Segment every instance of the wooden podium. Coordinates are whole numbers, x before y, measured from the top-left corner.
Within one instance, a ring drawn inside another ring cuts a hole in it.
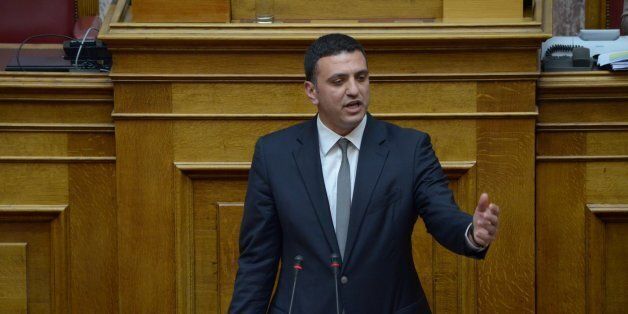
[[[541,13],[525,17],[520,2],[500,1],[504,4],[518,3],[516,13],[492,12],[500,16],[481,17],[473,22],[447,17],[458,8],[480,4],[453,1],[438,2],[437,10],[414,14],[399,10],[387,20],[381,20],[374,0],[359,8],[364,17],[346,15],[329,22],[314,4],[312,10],[296,14],[300,1],[275,1],[278,23],[267,25],[245,23],[254,16],[253,1],[231,1],[231,23],[195,23],[197,18],[182,14],[175,23],[157,23],[147,10],[165,10],[169,4],[162,1],[133,1],[133,8],[119,0],[100,34],[113,54],[114,118],[116,129],[116,169],[120,308],[151,312],[166,309],[179,312],[227,313],[237,266],[239,228],[248,171],[255,141],[259,136],[314,117],[315,107],[308,103],[303,91],[303,55],[307,46],[322,34],[339,31],[356,37],[367,49],[372,88],[371,112],[379,118],[430,133],[460,206],[472,212],[480,193],[487,190],[504,209],[502,234],[484,262],[479,263],[450,254],[431,239],[419,222],[414,235],[416,265],[432,308],[438,312],[532,312],[535,308],[535,252],[534,179],[535,163],[536,83],[539,76],[538,47],[547,38]],[[391,1],[390,8],[402,8],[404,1]],[[340,2],[320,1],[334,6]]]

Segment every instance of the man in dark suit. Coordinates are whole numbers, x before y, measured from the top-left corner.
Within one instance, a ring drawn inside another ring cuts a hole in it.
[[[318,109],[318,115],[311,120],[260,138],[256,145],[251,168],[241,229],[239,264],[230,313],[336,313],[337,309],[347,314],[384,313],[429,313],[430,309],[416,273],[412,256],[411,234],[418,215],[422,218],[429,232],[441,244],[453,252],[477,258],[483,258],[497,231],[499,207],[489,203],[487,194],[482,194],[473,217],[459,210],[448,187],[448,182],[435,155],[427,134],[411,129],[405,129],[373,118],[367,111],[369,100],[369,76],[364,48],[350,36],[331,33],[320,38],[309,47],[305,57],[306,82],[305,87],[307,96]],[[294,291],[293,260],[298,255],[304,260]],[[330,263],[333,254],[339,255],[340,265],[336,276]],[[276,291],[270,300],[280,260],[281,266]]]

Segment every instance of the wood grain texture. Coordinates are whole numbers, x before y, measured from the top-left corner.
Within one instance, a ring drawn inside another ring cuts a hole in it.
[[[239,229],[243,211],[241,203],[244,199],[244,192],[246,188],[246,178],[235,173],[231,176],[213,176],[214,171],[205,172],[209,177],[199,180],[194,180],[195,216],[195,245],[196,255],[195,259],[196,281],[196,310],[220,313],[226,313],[231,299],[237,266],[237,259],[239,251]]]
[[[4,123],[62,123],[66,124],[71,123],[111,123],[111,113],[113,106],[111,99],[102,99],[93,101],[88,99],[81,100],[58,98],[52,97],[49,99],[0,99],[0,121]]]
[[[157,0],[135,0],[132,5],[134,22],[198,22],[207,23],[220,22],[224,23],[230,20],[230,0],[181,0],[177,1]]]
[[[584,182],[586,174],[585,163],[538,163],[537,168],[537,227],[536,231],[537,243],[537,312],[542,313],[551,313],[560,312],[581,313],[585,312],[585,301],[584,297],[585,275],[584,216],[583,207],[585,203],[585,189]]]
[[[79,17],[94,16],[98,16],[99,14],[99,1],[97,0],[76,0],[75,2],[77,5],[77,9]]]
[[[165,311],[174,312],[176,307],[175,280],[175,228],[174,217],[172,147],[172,128],[170,122],[116,122],[116,151],[118,155],[116,166],[118,220],[119,301],[120,308],[143,312]]]
[[[341,20],[394,19],[414,19],[425,18],[430,19],[442,17],[443,0],[432,0],[419,2],[403,0],[394,0],[385,2],[374,0],[361,1],[357,0],[342,1],[324,0],[314,2],[303,0],[274,0],[274,6],[275,20],[322,20],[326,19]],[[255,0],[232,0],[232,20],[250,20],[255,18]]]
[[[467,1],[459,0],[443,0],[443,19],[454,19],[458,18],[469,19],[494,18],[519,18],[523,17],[523,5],[521,1],[511,0],[492,0],[488,1],[476,0]]]
[[[27,313],[27,283],[26,248],[26,243],[0,243],[0,311],[8,313]]]
[[[551,101],[545,101],[539,108],[539,122],[546,123],[600,122],[624,122],[628,121],[628,109],[626,106],[626,100],[618,99],[611,99],[603,101],[597,100],[585,100]]]
[[[115,74],[135,73],[154,74],[165,74],[180,73],[197,74],[210,73],[231,75],[236,74],[291,74],[298,75],[303,73],[303,50],[292,52],[277,51],[271,54],[262,51],[254,52],[226,52],[196,51],[178,54],[156,51],[130,51],[123,53],[114,53],[115,62],[119,65],[115,70]],[[493,50],[482,51],[476,50],[455,50],[439,49],[435,51],[414,49],[410,52],[393,49],[387,51],[368,51],[369,70],[373,73],[476,73],[482,71],[498,73],[509,72],[537,72],[536,54],[531,50],[520,49],[507,51]]]
[[[37,313],[49,313],[53,311],[51,295],[52,277],[51,239],[49,222],[40,223],[36,222],[31,223],[25,222],[0,222],[0,243],[27,243],[26,249],[27,291],[27,306],[28,312]]]
[[[620,313],[624,311],[628,305],[628,298],[625,292],[628,287],[628,270],[626,266],[626,260],[628,260],[628,243],[626,240],[628,237],[628,223],[607,223],[605,233],[605,263],[604,267],[605,271],[605,285],[604,289],[605,293],[605,312],[610,313]],[[624,219],[628,219],[628,216],[625,212]]]
[[[534,199],[534,120],[503,121],[497,120],[478,120],[477,133],[477,160],[478,170],[477,193],[486,192],[491,196],[491,201],[499,205],[501,209],[500,220],[500,234],[498,239],[491,247],[486,260],[478,266],[478,311],[483,312],[535,312],[535,244],[533,235],[535,230]]]
[[[586,191],[587,202],[594,203],[599,203],[622,204],[628,203],[628,179],[628,162],[624,161],[616,162],[591,162],[587,163],[586,172]]]
[[[118,313],[118,275],[116,202],[115,177],[115,164],[93,163],[95,164],[73,164],[69,166],[69,201],[72,207],[69,238],[71,243],[70,260],[71,275],[69,291],[72,312],[81,313],[89,312],[108,313]]]
[[[51,165],[35,163],[36,164],[22,164],[0,163],[0,172],[3,178],[0,182],[0,204],[62,204],[67,203],[68,195],[68,169],[67,165],[61,164]]]
[[[46,206],[30,205],[1,205],[0,210],[0,243],[26,243],[26,268],[27,304],[28,312],[49,312],[60,313],[69,311],[68,296],[68,266],[67,262],[68,246],[67,205],[50,205]]]

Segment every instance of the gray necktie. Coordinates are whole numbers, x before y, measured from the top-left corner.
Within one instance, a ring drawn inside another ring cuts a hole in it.
[[[342,152],[342,159],[338,175],[337,184],[336,215],[336,233],[341,256],[344,259],[345,248],[346,244],[350,214],[351,198],[351,188],[350,171],[347,153],[347,149],[349,142],[346,138],[342,138],[337,142]]]

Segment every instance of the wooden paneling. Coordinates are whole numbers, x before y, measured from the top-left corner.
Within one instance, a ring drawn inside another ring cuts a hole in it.
[[[455,180],[451,185],[461,206],[472,212],[481,192],[490,192],[493,201],[503,206],[502,227],[505,231],[491,248],[486,261],[478,262],[451,255],[430,239],[419,221],[414,237],[416,265],[431,305],[438,312],[531,312],[535,311],[534,172],[534,145],[536,82],[538,75],[538,45],[548,36],[542,32],[540,22],[503,22],[499,24],[407,23],[305,24],[276,23],[272,25],[129,23],[123,0],[118,2],[111,21],[100,34],[112,51],[115,65],[110,76],[114,83],[117,184],[120,309],[139,312],[170,311],[180,313],[225,312],[230,301],[237,261],[237,238],[249,164],[257,137],[311,118],[316,110],[303,93],[303,54],[307,46],[323,33],[341,32],[353,35],[367,48],[373,100],[370,110],[375,117],[430,133],[437,154]],[[351,14],[369,10],[368,3]],[[291,1],[289,6],[300,7],[300,2]],[[399,1],[385,4],[391,10]],[[505,6],[492,6],[494,10],[509,9]]]
[[[478,266],[478,282],[479,286],[478,305],[479,312],[496,313],[512,311],[522,313],[535,311],[535,270],[534,253],[535,241],[533,235],[535,230],[534,207],[534,120],[483,120],[478,122],[477,133],[477,156],[478,169],[477,192],[487,192],[491,197],[491,201],[499,205],[502,210],[500,214],[500,233],[498,241],[492,245],[486,261]]]
[[[119,54],[114,51],[114,62],[118,65],[114,74],[140,73],[149,74],[174,74],[178,73],[195,74],[204,74],[209,73],[229,75],[234,74],[261,74],[268,75],[283,74],[302,75],[303,69],[303,55],[304,47],[294,52],[287,52],[279,51],[271,54],[262,51],[245,53],[196,51],[179,54],[157,51],[133,52]],[[417,50],[409,52],[403,51],[368,51],[371,47],[366,45],[370,72],[374,74],[393,73],[405,73],[409,74],[422,73],[477,73],[479,68],[484,72],[498,73],[513,72],[537,72],[536,54],[530,54],[537,50],[514,50],[507,53],[498,50],[480,51],[475,49],[453,51],[449,50],[425,51]]]
[[[464,19],[471,20],[483,18],[523,18],[523,2],[520,0],[492,0],[488,1],[484,0],[443,0],[443,19]]]
[[[393,0],[384,2],[375,0],[350,0],[341,2],[330,0],[309,1],[305,0],[274,0],[274,11],[276,20],[337,20],[402,19],[416,19],[423,18],[430,19],[443,17],[443,0],[431,0],[418,2],[401,0]],[[233,20],[250,20],[255,18],[255,0],[231,0]]]
[[[175,292],[175,245],[173,200],[172,125],[170,121],[151,121],[147,122],[116,122],[116,153],[124,158],[117,158],[116,165],[118,224],[118,245],[120,308],[143,312],[174,311],[176,303]]]
[[[230,0],[180,0],[176,1],[158,0],[135,0],[133,3],[133,22],[202,22],[206,23],[219,22],[229,22],[230,18]]]
[[[27,313],[27,303],[26,248],[27,243],[0,243],[0,311],[8,313]]]
[[[98,16],[99,14],[99,1],[97,0],[76,0],[75,2],[77,5],[77,9],[79,17],[92,16]]]
[[[625,76],[601,72],[594,72],[590,74],[579,73],[567,74],[544,74],[539,83],[539,117],[537,143],[536,189],[537,193],[536,229],[537,243],[537,309],[539,313],[567,312],[572,313],[621,313],[628,301],[625,295],[618,292],[625,288],[626,274],[625,268],[626,252],[624,241],[628,228],[626,222],[626,204],[628,200],[628,156],[626,147],[628,142],[628,81]]]
[[[26,271],[26,298],[28,312],[38,313],[61,312],[68,312],[68,291],[67,278],[68,274],[67,257],[67,207],[63,205],[42,206],[32,205],[7,205],[1,204],[0,212],[0,243],[26,243],[25,261]]]
[[[106,76],[90,74],[18,73],[0,73],[0,220],[0,243],[25,243],[25,262],[26,282],[24,299],[29,313],[63,313],[76,312],[117,313],[118,286],[116,242],[117,230],[115,212],[115,155],[114,128],[111,117],[113,106],[112,84]]]

